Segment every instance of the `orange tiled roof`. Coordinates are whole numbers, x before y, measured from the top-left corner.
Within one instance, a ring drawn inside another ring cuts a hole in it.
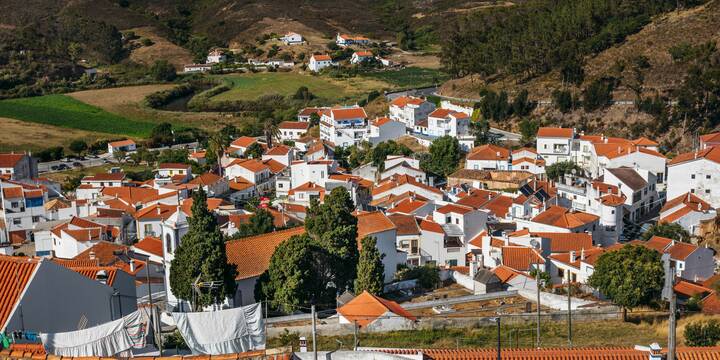
[[[494,215],[499,218],[503,218],[508,214],[509,210],[512,205],[514,199],[510,197],[504,195],[500,195],[493,198],[481,207],[490,211]]]
[[[698,248],[696,245],[676,241],[673,245],[667,248],[665,252],[669,254],[673,259],[680,260],[684,260]]]
[[[574,132],[572,128],[562,128],[544,127],[539,128],[537,133],[537,137],[543,137],[564,138],[572,138]]]
[[[38,260],[26,257],[12,257],[0,255],[0,329],[4,328],[16,304],[20,299],[21,294],[27,286],[39,262]]]
[[[534,249],[522,246],[502,246],[502,264],[519,271],[528,271],[531,269],[531,265],[538,263],[543,264],[546,262],[538,252]]]
[[[328,61],[332,60],[330,56],[326,54],[315,54],[311,57],[315,59],[315,61]]]
[[[420,227],[422,230],[441,234],[445,234],[441,226],[437,223],[431,220],[423,219],[420,223]]]
[[[524,274],[504,265],[500,265],[491,270],[499,278],[502,283],[505,283],[514,278],[518,276],[528,276]]]
[[[409,197],[404,199],[391,208],[386,212],[390,213],[394,213],[413,214],[417,210],[423,206],[427,204],[427,202],[422,200],[414,199]]]
[[[589,249],[593,247],[592,236],[587,233],[569,233],[547,232],[534,232],[530,235],[550,239],[551,252],[556,253],[560,252],[579,251],[582,249]]]
[[[357,233],[358,245],[360,245],[359,241],[365,236],[396,229],[395,225],[386,215],[379,211],[356,214],[357,219]]]
[[[255,277],[260,275],[268,268],[271,257],[278,245],[293,236],[305,233],[305,229],[301,226],[288,229],[235,240],[226,241],[226,251],[228,263],[236,266],[238,273],[235,280],[240,280]]]
[[[307,122],[291,121],[282,121],[278,126],[279,129],[286,129],[303,130],[307,130],[309,127],[309,123]]]
[[[624,194],[620,196],[613,194],[609,194],[605,195],[600,198],[603,205],[610,206],[619,206],[624,204],[626,200],[626,196]]]
[[[673,240],[668,238],[658,236],[654,236],[647,241],[643,243],[644,246],[662,253],[665,252],[668,247],[672,244]]]
[[[378,127],[383,125],[392,121],[387,117],[380,117],[371,121],[372,125]]]
[[[136,144],[135,143],[134,141],[130,139],[125,139],[127,140],[123,140],[111,142],[107,143],[112,147],[122,147],[132,145]]]
[[[667,211],[679,205],[683,204],[690,208],[694,211],[707,211],[711,209],[711,205],[700,198],[691,192],[686,193],[681,195],[666,202],[664,206],[662,207],[661,212]]]
[[[716,132],[714,133],[706,134],[700,136],[700,140],[703,142],[707,143],[711,143],[720,142],[720,132]]]
[[[686,280],[678,279],[673,288],[676,293],[689,297],[692,297],[696,295],[700,295],[704,296],[713,292],[713,290],[698,284],[696,284]]]
[[[437,209],[436,211],[442,214],[455,213],[461,214],[465,214],[473,211],[473,208],[467,206],[454,204],[453,203],[449,203],[449,204],[443,206]]]
[[[594,265],[599,257],[606,251],[606,249],[600,248],[591,248],[589,249],[585,249],[575,253],[576,258],[574,262],[570,262],[570,253],[564,253],[554,254],[550,255],[550,258],[557,261],[574,267],[580,269],[580,263],[584,262],[591,265]],[[582,258],[584,254],[584,261]]]
[[[215,184],[223,180],[224,178],[216,174],[208,172],[196,177],[189,182],[190,184],[194,184],[203,186]]]
[[[150,236],[146,236],[145,238],[136,243],[133,247],[151,254],[162,257],[163,255],[163,245],[161,239],[154,237]]]
[[[341,108],[331,109],[332,118],[335,120],[340,120],[360,118],[367,118],[367,115],[365,111],[362,107],[351,107],[349,108]]]
[[[221,206],[226,204],[225,200],[218,198],[207,198],[207,202],[208,210],[212,212],[217,209]],[[187,199],[183,200],[181,205],[181,209],[187,216],[191,216],[192,212],[192,206],[194,201],[191,197]]]
[[[392,106],[396,106],[402,108],[403,108],[409,104],[416,105],[420,105],[425,102],[424,100],[419,98],[407,96],[400,96],[393,100],[390,104]]]
[[[672,166],[686,162],[691,161],[698,159],[705,159],[716,163],[720,163],[720,147],[710,147],[710,148],[700,151],[691,152],[680,154],[671,160],[668,164],[668,166]]]
[[[400,214],[391,214],[386,216],[396,227],[398,236],[409,235],[419,235],[420,233],[416,218],[412,215]]]
[[[380,183],[375,185],[372,190],[372,196],[378,195],[405,184],[409,184],[423,189],[437,194],[442,194],[442,192],[438,189],[424,184],[419,182],[412,177],[407,175],[394,174],[389,178]]]
[[[0,153],[0,168],[14,168],[17,163],[21,160],[22,160],[25,155],[26,154],[4,153]]]
[[[469,116],[465,113],[447,109],[440,108],[435,110],[427,116],[430,116],[428,117],[441,118],[445,118],[449,116],[452,116],[456,118],[461,119],[468,118]]]
[[[341,307],[337,309],[337,312],[351,322],[356,322],[360,327],[364,327],[376,320],[379,317],[389,312],[406,318],[415,321],[416,319],[412,314],[393,301],[387,300],[371,294],[365,291]]]
[[[680,219],[686,215],[694,211],[693,209],[687,206],[684,206],[678,210],[660,219],[659,223],[672,223]]]
[[[473,148],[469,153],[466,158],[468,160],[489,160],[493,161],[502,160],[508,160],[510,157],[510,150],[502,147],[490,144],[486,144]]]
[[[570,229],[576,228],[598,220],[600,218],[595,215],[583,212],[572,212],[565,208],[558,206],[551,206],[551,207],[534,217],[531,221],[548,225]]]
[[[291,148],[285,145],[276,145],[266,151],[264,155],[275,156],[283,155],[287,155],[290,152]],[[303,123],[306,124],[308,123]]]
[[[255,138],[246,136],[241,136],[233,141],[230,145],[230,146],[235,147],[239,147],[246,148],[258,141]]]

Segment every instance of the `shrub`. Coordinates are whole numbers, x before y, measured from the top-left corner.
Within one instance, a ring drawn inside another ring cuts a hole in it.
[[[437,267],[430,265],[417,266],[419,267],[402,269],[396,273],[396,279],[401,280],[408,280],[417,279],[418,281],[417,285],[424,289],[432,289],[438,286],[440,282],[439,272]]]
[[[693,347],[706,346],[713,346],[717,344],[720,339],[720,322],[714,318],[705,322],[694,322],[690,323],[686,326],[683,334],[685,338],[685,345]]]

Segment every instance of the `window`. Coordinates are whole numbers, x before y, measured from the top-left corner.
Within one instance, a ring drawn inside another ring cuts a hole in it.
[[[11,202],[11,208],[15,208],[19,207],[19,202]]]
[[[278,188],[283,188],[283,184],[282,183],[278,183]]]
[[[166,253],[168,253],[172,252],[172,250],[171,246],[172,242],[170,235],[171,234],[166,234]]]
[[[611,210],[611,214],[615,214],[615,210],[613,210],[615,209]]]
[[[146,236],[153,233],[152,228],[152,224],[145,224],[144,227],[144,232]]]
[[[558,269],[557,275],[558,277],[563,278],[564,276],[564,270],[562,269]]]
[[[35,223],[39,222],[40,220],[40,216],[32,216],[32,222]]]
[[[691,179],[695,179],[695,174],[691,174]]]
[[[709,174],[707,174],[706,177],[706,179],[711,179],[711,175]]]
[[[456,218],[455,221],[455,223],[459,225],[459,218]]]
[[[447,261],[447,265],[453,267],[453,266],[457,266],[457,260],[453,259],[454,260],[449,260]]]
[[[21,218],[14,218],[13,220],[13,224],[16,225],[21,225]]]
[[[695,193],[695,189],[690,189],[691,193]]]
[[[705,189],[705,194],[710,194],[711,192],[711,190],[709,189]]]
[[[450,216],[447,216],[446,219],[446,223],[452,223],[452,220]]]

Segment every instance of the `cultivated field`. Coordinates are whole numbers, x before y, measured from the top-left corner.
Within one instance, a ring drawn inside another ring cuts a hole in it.
[[[440,84],[449,78],[446,74],[438,70],[432,69],[413,67],[409,67],[395,71],[382,71],[366,73],[362,74],[363,77],[376,79],[390,84],[396,87],[403,88],[409,88],[422,87]]]
[[[23,150],[38,151],[49,147],[60,146],[67,147],[72,140],[78,139],[82,139],[88,142],[92,142],[99,139],[106,139],[114,137],[114,135],[66,128],[16,120],[7,118],[0,118],[0,129],[2,129],[0,136],[0,151],[12,151]]]
[[[38,97],[14,99],[0,101],[0,117],[8,118],[66,128],[95,132],[102,132],[110,134],[119,134],[137,137],[147,136],[154,125],[150,122],[134,120],[117,114],[111,113],[100,108],[85,103],[65,95],[47,95]]]
[[[315,96],[333,101],[339,101],[356,99],[365,95],[372,90],[377,90],[393,87],[382,81],[367,78],[333,79],[328,77],[307,75],[293,72],[262,73],[229,75],[221,77],[232,86],[231,90],[220,94],[210,99],[219,101],[232,100],[253,100],[263,95],[270,94],[278,94],[286,96],[292,96],[300,86],[306,86]]]

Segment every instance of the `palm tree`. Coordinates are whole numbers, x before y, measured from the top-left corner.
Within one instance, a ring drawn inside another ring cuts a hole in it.
[[[222,170],[222,166],[221,162],[224,151],[228,145],[229,147],[230,139],[224,137],[222,131],[211,134],[208,140],[208,151],[216,156],[217,163],[218,169],[218,174],[223,177]]]
[[[274,138],[278,137],[280,132],[278,126],[274,122],[272,118],[266,118],[264,121],[264,136],[265,136],[268,149],[273,147],[272,142]]]

